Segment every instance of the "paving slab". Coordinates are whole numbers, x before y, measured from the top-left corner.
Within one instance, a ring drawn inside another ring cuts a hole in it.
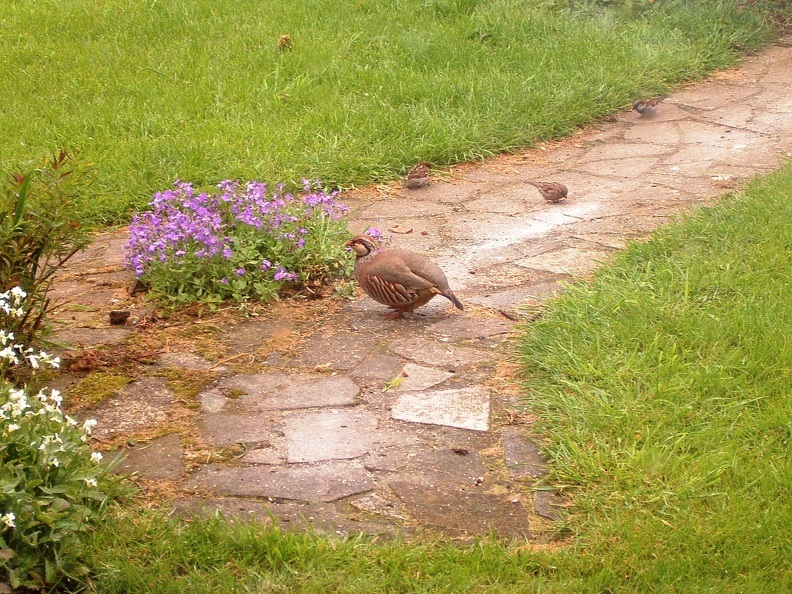
[[[391,416],[395,419],[417,423],[436,424],[480,431],[488,431],[490,424],[489,420],[490,406],[490,392],[485,388],[476,386],[460,389],[412,392],[400,394],[393,407]]]
[[[539,447],[520,429],[512,427],[504,427],[501,436],[504,449],[504,458],[510,478],[515,480],[524,479],[534,480],[545,475],[547,463]]]
[[[136,474],[150,480],[179,480],[185,472],[184,451],[178,435],[173,434],[155,439],[148,443],[141,443],[109,454],[106,459],[115,460],[118,455],[120,462],[112,471],[119,474]]]
[[[177,515],[188,518],[197,516],[209,518],[219,513],[231,522],[248,522],[254,520],[264,527],[278,526],[281,530],[299,532],[315,532],[343,536],[365,533],[380,535],[398,532],[393,528],[349,518],[337,510],[333,504],[292,502],[265,502],[235,497],[182,497],[174,502],[174,510]]]
[[[168,387],[166,378],[152,377],[143,377],[120,389],[116,395],[94,408],[79,414],[82,419],[93,418],[98,422],[93,431],[93,435],[100,438],[106,438],[120,434],[131,435],[140,431],[156,427],[169,421],[169,410],[175,399],[174,392]]]
[[[283,426],[283,431],[288,443],[288,462],[295,463],[357,458],[376,448],[412,443],[416,439],[406,432],[398,432],[388,428],[380,427],[380,421],[375,414],[363,411],[325,410],[286,417]]]
[[[104,328],[71,328],[62,330],[58,330],[49,337],[50,341],[72,348],[87,347],[93,347],[104,344],[116,344],[120,343],[128,338],[132,331],[131,329],[114,327],[108,327]]]
[[[526,540],[531,538],[530,524],[528,514],[522,505],[519,497],[507,495],[496,495],[475,491],[475,487],[465,490],[445,485],[428,487],[422,484],[408,481],[396,481],[388,484],[417,520],[424,524],[442,529],[456,536],[486,535],[492,532],[503,538],[511,538]]]
[[[240,390],[243,394],[237,396],[234,403],[227,404],[226,408],[251,411],[285,410],[332,406],[347,406],[353,404],[360,391],[359,387],[347,376],[316,376],[305,374],[272,373],[265,374],[240,375],[227,378],[218,383],[218,388],[235,394]]]
[[[318,464],[285,466],[287,467],[261,465],[247,466],[233,466],[209,465],[202,467],[188,479],[187,486],[192,489],[212,492],[225,495],[257,497],[314,502],[327,502],[373,489],[374,482],[360,462],[347,460],[333,461]]]
[[[263,413],[251,414],[212,413],[202,415],[196,422],[197,429],[203,442],[210,446],[221,447],[242,443],[252,445],[271,442],[272,433],[275,429],[276,420],[270,412]]]
[[[420,338],[406,338],[393,341],[391,345],[391,350],[405,358],[434,367],[450,371],[462,366],[488,361],[494,358],[493,353],[473,348],[458,346],[449,343]]]

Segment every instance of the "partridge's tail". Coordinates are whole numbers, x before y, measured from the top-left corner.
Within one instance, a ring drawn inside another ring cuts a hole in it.
[[[464,310],[464,306],[457,298],[450,289],[442,294],[452,302],[456,308],[460,310]]]

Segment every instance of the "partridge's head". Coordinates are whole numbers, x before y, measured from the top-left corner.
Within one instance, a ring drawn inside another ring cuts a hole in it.
[[[346,243],[346,247],[351,248],[357,256],[364,256],[370,253],[378,251],[377,244],[375,240],[371,236],[364,234],[360,234],[355,236],[349,241]]]

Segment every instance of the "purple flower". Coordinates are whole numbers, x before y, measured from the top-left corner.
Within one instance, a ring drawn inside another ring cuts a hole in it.
[[[223,250],[223,255],[226,259],[230,259],[233,255],[233,251],[229,247],[225,247]]]
[[[265,271],[271,268],[272,265],[270,261],[266,259],[263,259],[261,265],[261,270]]]
[[[274,276],[274,280],[279,281],[286,280],[297,281],[297,275],[292,272],[288,272],[282,265],[276,265],[276,271]]]
[[[237,276],[241,276],[245,274],[245,272],[244,268],[238,268],[236,271]]]
[[[228,282],[226,277],[224,277],[219,281],[222,282],[220,283],[225,285]]]

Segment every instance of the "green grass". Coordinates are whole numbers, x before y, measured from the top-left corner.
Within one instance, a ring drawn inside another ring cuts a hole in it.
[[[521,349],[528,376],[526,402],[541,418],[554,463],[552,481],[573,486],[577,511],[571,522],[581,530],[579,544],[608,559],[634,591],[674,591],[682,585],[685,592],[792,591],[792,446],[792,237],[790,191],[792,187],[792,165],[754,184],[747,193],[657,232],[650,241],[632,245],[615,263],[601,270],[592,283],[575,287],[554,303],[542,320],[527,330]]]
[[[770,29],[756,11],[737,10],[728,2],[658,2],[639,19],[561,10],[563,3],[540,0],[309,0],[302,2],[203,0],[6,0],[0,13],[0,113],[0,169],[12,170],[62,148],[77,147],[98,169],[97,195],[88,217],[120,221],[178,178],[206,186],[228,178],[294,183],[306,176],[345,187],[394,177],[421,158],[439,165],[476,159],[563,134],[629,103],[639,95],[660,93],[675,83],[736,62],[744,50],[768,40]],[[278,51],[276,41],[285,32],[295,41],[293,51]]]
[[[661,230],[648,241],[633,244],[586,284],[575,285],[548,305],[542,317],[526,328],[520,347],[526,376],[526,405],[543,419],[538,431],[546,441],[552,469],[548,483],[565,486],[574,506],[562,529],[572,544],[558,551],[532,552],[490,540],[462,548],[446,542],[374,542],[360,538],[342,539],[279,533],[250,525],[232,526],[217,519],[189,523],[166,519],[160,514],[127,509],[94,535],[89,563],[97,573],[88,589],[93,592],[398,592],[673,593],[792,592],[792,448],[792,224],[792,164],[783,170],[754,182],[748,191]]]

